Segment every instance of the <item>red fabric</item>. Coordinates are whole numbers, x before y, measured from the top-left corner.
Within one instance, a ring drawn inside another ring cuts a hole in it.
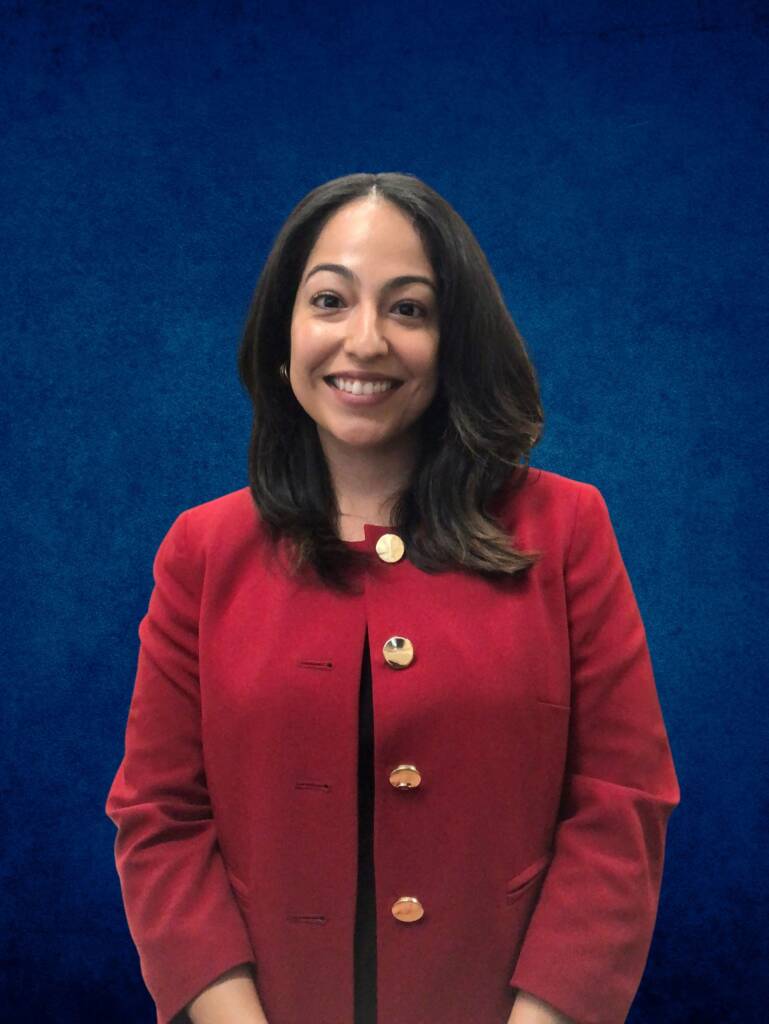
[[[645,968],[657,911],[667,820],[681,798],[640,615],[603,496],[595,486],[533,468],[523,489],[506,500],[501,515],[518,547],[545,552],[527,576],[496,584],[469,573],[423,574],[408,561],[372,564],[360,594],[348,596],[290,578],[273,562],[247,487],[185,511],[175,520],[157,551],[149,610],[139,626],[140,648],[123,758],[107,797],[106,812],[117,827],[115,853],[129,927],[160,1024],[165,1024],[228,967],[251,961],[269,1024],[348,1024],[353,1018],[353,951],[357,857],[357,761],[359,676],[366,623],[371,644],[375,740],[374,852],[377,890],[378,1024],[505,1024],[518,987],[534,993],[580,1024],[622,1024]],[[381,647],[393,634],[410,638],[416,657],[406,669],[391,669]],[[414,763],[423,777],[418,789],[397,790],[387,781],[392,767]],[[399,896],[417,896],[425,915],[411,924],[395,919],[390,909]],[[386,527],[368,525],[360,547],[372,550]]]

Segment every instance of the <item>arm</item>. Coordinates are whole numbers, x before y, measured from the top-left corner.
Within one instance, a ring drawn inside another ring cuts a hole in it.
[[[576,1024],[573,1020],[562,1014],[549,1004],[526,992],[519,991],[515,999],[507,1024]]]
[[[242,964],[226,972],[189,1003],[186,1009],[191,1024],[268,1024],[258,996],[250,965]]]
[[[125,752],[107,798],[106,813],[117,827],[114,852],[129,929],[137,949],[144,981],[158,1009],[158,1024],[167,1024],[203,989],[232,966],[256,962],[251,943],[221,855],[206,782],[202,747],[197,645],[202,566],[187,544],[185,513],[180,514],[163,539],[153,562],[154,585],[147,612],[139,626],[140,644],[137,671],[125,735]]]
[[[576,503],[574,525],[564,570],[571,652],[572,682],[569,747],[559,819],[554,838],[554,853],[509,984],[545,1001],[580,1024],[623,1024],[645,968],[657,912],[668,818],[681,796],[655,686],[645,631],[604,499],[596,486],[582,483]]]

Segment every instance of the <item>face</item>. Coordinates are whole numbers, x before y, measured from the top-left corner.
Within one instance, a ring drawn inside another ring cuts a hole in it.
[[[312,249],[302,273],[292,313],[291,330],[290,384],[298,401],[317,424],[321,441],[327,453],[335,448],[372,450],[396,446],[411,437],[417,422],[434,397],[437,384],[438,321],[437,280],[416,230],[399,208],[385,200],[364,198],[345,205],[328,220]],[[378,375],[398,383],[382,393],[366,394],[372,387],[359,379]],[[337,269],[317,269],[319,264],[335,264]],[[401,277],[427,279],[420,281],[393,281]]]

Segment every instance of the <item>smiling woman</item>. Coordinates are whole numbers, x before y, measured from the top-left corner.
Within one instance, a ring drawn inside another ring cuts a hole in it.
[[[295,574],[307,569],[341,591],[348,590],[366,555],[345,543],[363,539],[365,523],[393,526],[410,541],[411,559],[426,572],[461,566],[503,578],[533,565],[539,554],[519,549],[494,518],[496,504],[525,481],[530,447],[541,437],[544,419],[534,369],[484,255],[469,227],[443,198],[412,175],[394,174],[353,174],[319,186],[298,204],[280,231],[256,289],[241,341],[238,370],[255,408],[249,459],[251,494],[277,551]]]
[[[407,174],[356,174],[321,185],[295,207],[279,234],[260,277],[240,343],[239,368],[254,408],[248,486],[182,511],[163,538],[154,561],[155,586],[139,630],[141,644],[123,757],[107,800],[127,916],[159,1023],[344,1024],[623,1024],[643,972],[656,917],[667,821],[680,796],[642,623],[605,501],[596,486],[527,465],[543,421],[535,373],[480,247],[460,216],[429,187]]]

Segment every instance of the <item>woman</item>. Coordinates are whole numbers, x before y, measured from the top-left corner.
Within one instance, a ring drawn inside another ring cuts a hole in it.
[[[124,754],[105,807],[117,830],[115,856],[129,925],[160,1023],[251,1024],[621,1024],[645,968],[658,904],[667,821],[680,796],[642,623],[604,500],[598,488],[527,464],[544,422],[534,371],[477,240],[449,204],[412,175],[352,174],[317,187],[297,205],[280,232],[258,283],[241,344],[238,369],[254,404],[249,486],[180,513],[154,559],[155,585],[144,620]]]

